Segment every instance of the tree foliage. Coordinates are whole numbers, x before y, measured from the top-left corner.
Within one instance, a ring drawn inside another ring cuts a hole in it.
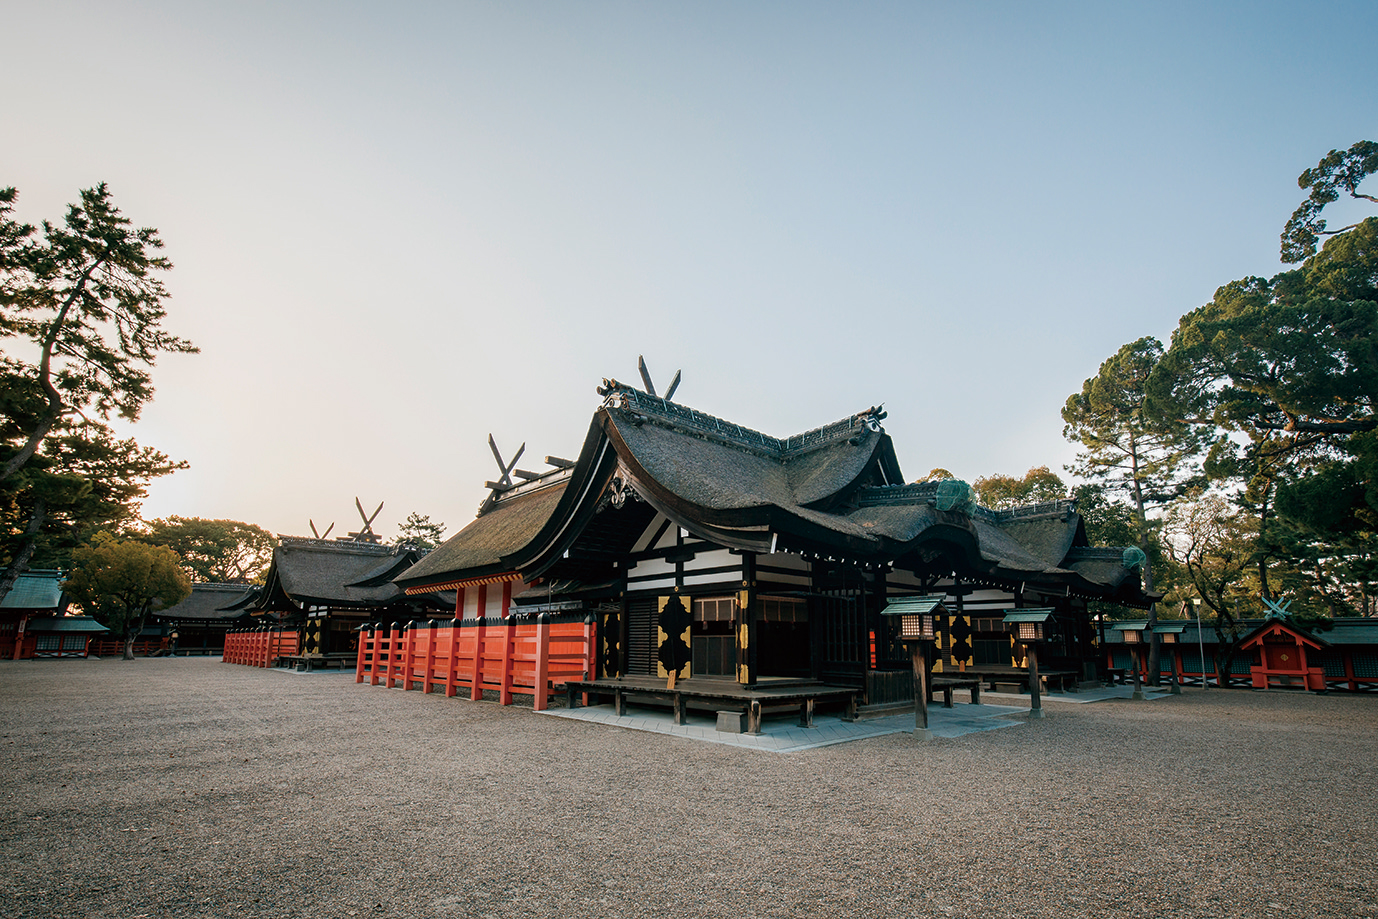
[[[255,525],[232,520],[172,516],[148,522],[138,538],[146,543],[169,547],[181,558],[184,567],[194,580],[202,582],[227,583],[262,583],[279,540],[271,533]]]
[[[1101,365],[1097,376],[1085,380],[1082,391],[1069,397],[1062,410],[1065,438],[1084,447],[1068,470],[1074,474],[1103,484],[1108,490],[1129,500],[1139,518],[1138,544],[1147,541],[1146,512],[1181,495],[1194,482],[1194,461],[1205,445],[1200,433],[1174,419],[1150,415],[1145,409],[1148,380],[1165,355],[1162,345],[1156,338],[1145,337],[1125,345]]]
[[[1369,218],[1347,237],[1330,241],[1321,254],[1301,269],[1285,272],[1269,280],[1252,277],[1221,286],[1210,303],[1182,317],[1168,351],[1148,382],[1149,410],[1158,417],[1231,430],[1295,435],[1299,446],[1378,429],[1378,218]]]
[[[1341,191],[1354,198],[1378,203],[1378,198],[1356,190],[1366,177],[1378,171],[1378,144],[1371,141],[1358,141],[1346,151],[1332,150],[1312,169],[1307,169],[1298,178],[1298,186],[1311,194],[1296,210],[1287,223],[1281,237],[1281,260],[1286,263],[1297,263],[1315,254],[1319,236],[1341,234],[1354,229],[1354,225],[1329,231],[1321,213],[1327,205],[1339,199]]]
[[[1182,317],[1168,347],[1148,376],[1142,413],[1153,423],[1187,425],[1212,443],[1201,468],[1214,487],[1191,529],[1180,505],[1173,510],[1179,580],[1188,590],[1211,589],[1226,603],[1221,573],[1230,570],[1230,589],[1268,598],[1285,591],[1304,613],[1372,611],[1378,494],[1374,473],[1378,468],[1378,218],[1368,218],[1332,234],[1318,252],[1314,243],[1327,232],[1319,212],[1342,192],[1374,201],[1356,189],[1378,166],[1378,145],[1363,141],[1344,152],[1334,151],[1299,180],[1312,194],[1284,230],[1284,252],[1290,241],[1303,264],[1270,278],[1248,277],[1221,286],[1210,302]],[[1216,550],[1214,570],[1182,548],[1183,533],[1202,533],[1208,519],[1216,538],[1190,545],[1228,546],[1228,565]]]
[[[1201,600],[1214,614],[1220,673],[1225,673],[1243,635],[1240,620],[1252,610],[1255,593],[1249,578],[1254,552],[1255,519],[1218,492],[1184,497],[1167,509],[1163,523],[1163,543],[1182,585],[1187,588],[1183,598],[1193,595]]]
[[[1067,498],[1070,493],[1061,479],[1045,465],[1032,468],[1021,478],[1000,474],[994,474],[977,479],[972,488],[980,505],[992,509],[1005,509],[1034,504],[1051,502]]]
[[[162,330],[167,292],[157,276],[172,265],[156,252],[163,247],[155,229],[134,227],[113,204],[105,184],[81,191],[79,203],[69,206],[61,226],[45,221],[39,230],[14,218],[15,189],[0,189],[0,338],[19,342],[0,358],[3,387],[0,447],[0,511],[3,515],[6,571],[0,582],[0,598],[33,558],[50,547],[44,538],[61,536],[69,544],[88,535],[92,527],[122,523],[134,513],[148,480],[181,467],[163,454],[115,437],[104,423],[115,413],[133,420],[153,393],[148,370],[162,352],[195,352],[193,345]]]
[[[191,583],[176,554],[166,547],[149,545],[133,540],[120,540],[106,533],[97,535],[91,546],[77,549],[73,554],[73,568],[63,587],[82,608],[124,642],[124,659],[133,660],[132,645],[151,612],[176,605],[191,594]]]
[[[432,523],[428,515],[423,515],[413,511],[404,522],[399,525],[399,535],[396,545],[409,545],[419,549],[435,549],[442,541],[446,526],[442,523]]]
[[[7,478],[24,466],[61,417],[88,410],[105,419],[116,413],[133,420],[153,394],[149,370],[161,352],[196,352],[195,346],[162,330],[167,292],[156,273],[171,270],[171,262],[155,253],[164,246],[154,228],[134,228],[113,203],[105,183],[79,193],[80,203],[70,205],[61,226],[44,221],[40,240],[32,227],[11,217],[15,191],[9,187],[0,203],[0,268],[5,274],[0,286],[0,338],[20,338],[37,351],[33,362],[11,361],[11,369],[20,369],[39,385],[47,405],[31,427],[21,448],[0,467],[0,478]]]
[[[16,474],[0,482],[0,560],[7,568],[0,582],[0,596],[4,595],[20,572],[27,566],[67,567],[71,550],[102,529],[117,530],[137,521],[139,506],[150,481],[184,466],[158,451],[115,436],[108,426],[98,422],[63,418],[27,465]],[[44,400],[31,378],[0,371],[0,457],[9,455],[23,439],[27,421],[43,409]]]

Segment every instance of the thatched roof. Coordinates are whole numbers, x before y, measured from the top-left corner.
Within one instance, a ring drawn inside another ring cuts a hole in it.
[[[157,618],[166,621],[180,621],[229,622],[248,617],[247,612],[240,608],[240,601],[256,594],[256,588],[242,584],[193,583],[191,594],[181,602],[167,609],[154,612]]]
[[[395,547],[368,543],[284,537],[276,549],[261,596],[254,606],[260,610],[287,610],[299,604],[338,607],[382,607],[399,599],[402,593],[392,580],[421,558],[421,553],[408,546]]]
[[[480,516],[402,574],[397,582],[402,588],[447,580],[455,571],[464,571],[467,577],[483,576],[504,569],[502,558],[523,548],[548,521],[563,495],[567,481],[562,481],[496,502]]]
[[[944,504],[939,498],[939,483],[904,484],[889,436],[880,428],[884,413],[873,408],[804,434],[778,439],[614,382],[607,383],[605,403],[595,414],[578,463],[515,488],[496,490],[472,523],[400,577],[399,583],[410,589],[517,571],[528,580],[549,569],[577,540],[599,506],[618,488],[630,488],[652,507],[697,536],[734,548],[756,551],[782,550],[869,562],[906,564],[937,551],[977,576],[1042,583],[1085,594],[1143,603],[1137,575],[1116,553],[1086,552],[1080,519],[1070,500],[1006,511]]]

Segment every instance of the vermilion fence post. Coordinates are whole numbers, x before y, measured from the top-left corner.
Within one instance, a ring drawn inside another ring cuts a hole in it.
[[[356,659],[356,684],[362,682],[366,658],[372,638],[372,624],[370,623],[362,627],[358,633],[359,637]]]
[[[509,618],[504,618],[499,628],[503,643],[502,662],[502,673],[499,700],[502,705],[512,705],[514,669],[515,633],[515,625],[513,620]],[[510,584],[505,584],[505,588],[510,591]]]
[[[385,678],[385,672],[380,675],[380,670],[386,667],[388,658],[388,650],[390,646],[385,628],[382,623],[373,623],[373,657],[370,675],[370,685],[377,686],[381,680]]]
[[[422,681],[422,693],[427,694],[431,692],[434,678],[434,670],[436,655],[436,622],[432,619],[428,619],[425,628],[426,640],[425,669]]]
[[[487,628],[485,616],[478,616],[474,632],[475,645],[473,655],[473,665],[470,701],[481,701],[483,697],[483,670],[484,648]]]
[[[543,711],[547,709],[548,703],[549,654],[550,650],[550,625],[546,613],[540,613],[537,617],[536,642],[536,661],[534,679],[534,710]]]
[[[390,624],[389,631],[389,649],[385,681],[385,688],[394,688],[397,668],[397,661],[401,646],[401,624],[395,621]]]
[[[458,668],[460,657],[460,619],[457,617],[452,619],[448,627],[450,634],[449,652],[446,670],[445,694],[447,698],[452,697],[456,694],[458,679]]]
[[[406,654],[404,664],[402,688],[406,691],[412,690],[415,685],[414,679],[417,672],[417,661],[419,656],[417,647],[419,638],[420,624],[418,620],[409,620],[405,627],[405,638]]]

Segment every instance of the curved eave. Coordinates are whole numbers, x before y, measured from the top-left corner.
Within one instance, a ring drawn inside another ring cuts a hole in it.
[[[501,557],[501,567],[508,571],[519,571],[527,581],[539,576],[554,564],[573,543],[596,512],[601,498],[617,469],[618,455],[607,437],[601,421],[604,410],[600,410],[594,417],[570,479],[557,505],[546,522],[524,547]]]
[[[804,515],[793,512],[783,487],[776,485],[780,495],[774,500],[762,500],[749,505],[729,508],[712,507],[687,499],[662,483],[654,472],[644,466],[636,452],[623,437],[618,425],[634,423],[619,412],[616,417],[607,409],[600,409],[595,420],[636,482],[639,492],[652,500],[653,505],[673,518],[707,528],[720,528],[726,531],[754,529],[773,525],[788,526],[790,517],[799,520],[798,526],[807,529],[809,524]],[[899,471],[891,455],[888,462],[880,455],[890,453],[888,436],[879,432],[869,437],[869,451],[845,480],[830,487],[827,493],[798,506],[800,510],[824,507],[849,494],[879,466],[890,467],[891,475]]]

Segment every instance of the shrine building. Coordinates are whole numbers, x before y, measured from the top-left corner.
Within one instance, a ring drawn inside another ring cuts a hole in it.
[[[549,469],[539,472],[505,469],[472,523],[397,576],[395,583],[413,598],[456,590],[456,619],[529,617],[540,614],[594,618],[599,636],[595,678],[712,680],[748,687],[792,681],[851,688],[864,706],[912,702],[911,684],[890,677],[910,670],[910,653],[898,640],[896,617],[881,614],[891,599],[941,595],[947,615],[940,625],[934,671],[1020,671],[1025,654],[1002,620],[1013,609],[1051,609],[1047,641],[1039,648],[1040,670],[1092,681],[1105,658],[1087,613],[1087,601],[1108,600],[1145,609],[1156,597],[1140,587],[1141,552],[1091,546],[1072,500],[996,512],[979,506],[965,482],[906,483],[878,407],[792,437],[776,438],[703,413],[645,390],[608,380],[576,461],[547,457]]]

